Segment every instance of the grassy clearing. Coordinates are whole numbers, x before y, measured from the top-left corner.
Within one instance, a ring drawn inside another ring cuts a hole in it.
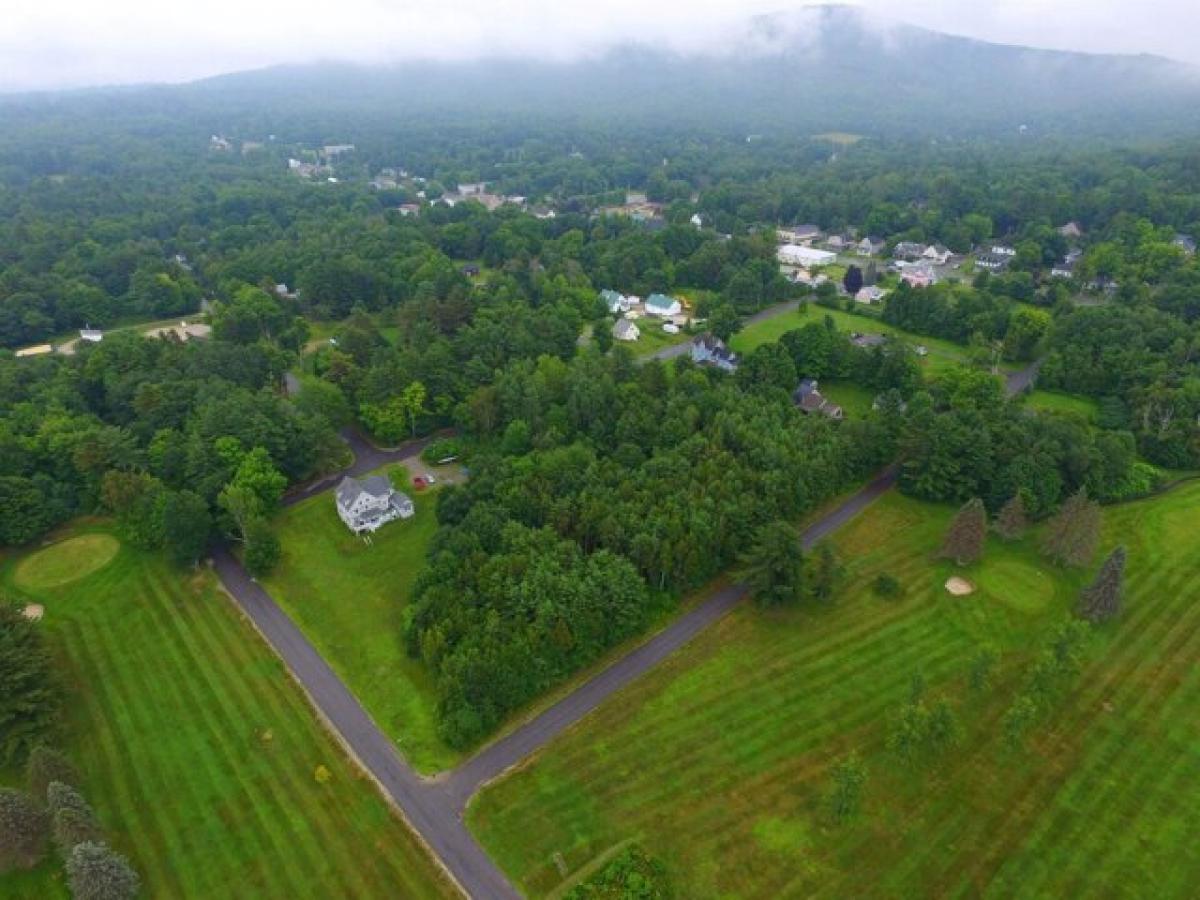
[[[877,392],[850,381],[831,381],[821,381],[820,386],[821,393],[827,398],[841,406],[846,416],[853,418],[863,418],[871,412]]]
[[[1065,413],[1080,416],[1092,424],[1096,421],[1099,413],[1098,404],[1090,398],[1040,389],[1030,392],[1026,400],[1027,405],[1038,410]]]
[[[428,897],[453,896],[411,834],[321,727],[281,663],[237,614],[208,571],[182,574],[158,557],[122,547],[108,566],[65,587],[18,591],[13,577],[20,564],[7,563],[0,574],[10,594],[46,605],[44,623],[71,685],[66,747],[83,772],[86,792],[114,845],[136,863],[146,897],[208,897],[321,898],[331,895]],[[66,896],[57,863],[30,874],[0,879],[0,896],[36,898]],[[325,765],[333,777],[322,785],[313,776],[317,766]]]
[[[635,356],[640,357],[648,356],[667,347],[693,340],[693,336],[681,331],[676,334],[668,334],[662,330],[662,320],[650,317],[644,317],[636,320],[640,335],[638,341],[625,344],[631,348]],[[614,340],[614,344],[621,343]]]
[[[1044,564],[1031,538],[1013,545],[991,541],[984,562],[964,572],[979,588],[970,598],[951,598],[942,586],[953,567],[932,559],[951,511],[890,494],[835,536],[848,576],[837,605],[829,609],[764,612],[747,604],[553,744],[528,765],[484,792],[468,812],[473,827],[493,856],[531,896],[547,896],[560,882],[553,854],[562,853],[572,874],[624,840],[635,839],[668,864],[680,897],[871,896],[1190,896],[1200,861],[1194,835],[1199,827],[1200,720],[1193,713],[1200,695],[1200,604],[1194,546],[1177,538],[1200,529],[1200,484],[1158,498],[1106,510],[1105,548],[1120,540],[1128,545],[1127,610],[1118,623],[1098,631],[1085,669],[1049,716],[1035,727],[1029,748],[1015,753],[1003,747],[999,725],[1042,635],[1071,608],[1088,573],[1063,573]],[[931,693],[949,695],[965,727],[964,743],[926,770],[904,770],[884,748],[887,716],[903,701],[914,672],[922,671]],[[822,814],[829,767],[853,748],[862,753],[871,774],[861,818],[837,829]],[[971,697],[964,684],[967,663],[984,641],[1001,651],[996,685],[981,697]],[[899,578],[907,594],[898,602],[879,599],[868,586],[881,571]]]
[[[437,525],[431,496],[412,491],[404,466],[389,467],[394,481],[414,499],[415,517],[387,524],[372,536],[370,545],[349,532],[336,514],[333,496],[329,492],[283,511],[275,521],[283,549],[282,561],[264,585],[353,691],[384,732],[392,738],[413,766],[426,773],[450,767],[459,757],[438,739],[434,714],[436,699],[430,675],[418,662],[408,657],[401,643],[401,617]]]
[[[821,323],[826,315],[830,316],[839,330],[849,332],[878,333],[892,335],[914,346],[922,345],[928,348],[929,354],[920,361],[928,373],[935,375],[953,366],[967,364],[969,357],[968,349],[949,341],[908,332],[886,324],[872,316],[851,314],[841,310],[830,309],[811,303],[794,313],[787,313],[749,325],[733,337],[731,344],[736,351],[746,353],[765,343],[775,342],[785,333],[811,323]],[[1004,365],[1004,369],[1009,370],[1015,367]]]
[[[115,557],[120,547],[119,541],[112,535],[97,532],[82,535],[59,542],[36,552],[22,560],[14,572],[14,581],[20,587],[33,590],[58,587],[84,577],[104,567]]]

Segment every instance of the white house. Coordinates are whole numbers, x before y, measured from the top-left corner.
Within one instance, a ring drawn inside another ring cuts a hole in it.
[[[700,230],[703,226],[703,221],[702,216],[698,213],[692,215],[689,221],[692,226]]]
[[[96,343],[100,343],[103,339],[103,330],[88,327],[79,330],[80,338],[83,342]]]
[[[921,255],[923,259],[938,265],[944,265],[948,262],[952,255],[952,251],[940,244],[932,244],[925,248]]]
[[[1012,259],[1016,254],[1016,249],[1006,245],[997,244],[991,246],[989,251],[991,255]]]
[[[633,304],[633,299],[613,290],[606,289],[600,292],[600,297],[604,302],[610,314],[615,314],[629,311]]]
[[[386,476],[374,475],[361,480],[345,476],[336,488],[335,499],[338,515],[353,533],[373,532],[383,525],[398,518],[408,518],[414,515],[415,510],[411,499],[403,493],[395,490]]]
[[[796,244],[787,244],[778,248],[777,257],[780,262],[788,265],[807,266],[827,265],[833,263],[837,257],[836,253]]]
[[[645,311],[649,315],[666,318],[679,315],[682,310],[681,303],[677,299],[658,293],[650,295],[645,302]]]
[[[634,322],[627,319],[620,319],[614,325],[612,331],[613,339],[625,342],[636,342],[640,337],[640,330]]]

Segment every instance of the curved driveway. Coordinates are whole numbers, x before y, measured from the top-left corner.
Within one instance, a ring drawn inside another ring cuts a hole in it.
[[[654,667],[732,609],[748,595],[744,585],[725,586],[550,707],[487,746],[452,772],[435,779],[424,779],[412,770],[350,691],[291,620],[259,584],[252,579],[224,545],[214,552],[214,567],[228,593],[285,662],[321,716],[396,807],[467,896],[479,900],[508,900],[521,896],[466,828],[462,814],[471,797],[485,784],[524,761],[615,693]],[[416,458],[430,439],[387,450],[376,448],[352,430],[342,434],[355,452],[355,462],[347,469],[293,492],[283,502],[291,504],[327,491],[344,474],[364,474],[384,464]],[[857,515],[894,486],[900,467],[893,463],[862,489],[817,519],[801,535],[806,550]],[[1030,387],[1038,369],[1036,363],[1006,378],[1006,391],[1011,395]]]

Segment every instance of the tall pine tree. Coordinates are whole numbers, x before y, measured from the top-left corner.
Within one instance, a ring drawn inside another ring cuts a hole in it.
[[[1047,555],[1062,565],[1082,566],[1087,564],[1094,555],[1099,541],[1101,522],[1101,512],[1098,504],[1088,499],[1085,489],[1081,489],[1065,501],[1060,509],[1047,524],[1042,546]]]
[[[987,520],[986,511],[981,500],[974,497],[966,503],[955,516],[945,537],[940,556],[954,560],[960,566],[969,564],[978,560],[982,554],[987,530]]]
[[[1117,546],[1105,561],[1095,581],[1083,591],[1080,604],[1080,614],[1085,618],[1094,622],[1108,621],[1120,613],[1123,574],[1126,558],[1126,552],[1124,546]]]
[[[1023,535],[1028,526],[1028,518],[1026,506],[1022,490],[1018,490],[1004,505],[1001,509],[994,525],[996,532],[1006,540],[1017,540]]]

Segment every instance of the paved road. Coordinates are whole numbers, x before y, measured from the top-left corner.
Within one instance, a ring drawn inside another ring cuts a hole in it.
[[[750,325],[773,318],[789,312],[795,312],[799,307],[799,300],[793,300],[777,304],[760,311],[745,319],[743,325]],[[667,360],[682,356],[690,352],[693,340],[689,339],[680,343],[666,347],[639,359],[643,362],[652,359]]]
[[[393,742],[378,728],[354,696],[285,613],[229,552],[225,546],[214,552],[214,566],[227,591],[283,659],[325,719],[374,778],[466,894],[476,900],[507,900],[521,896],[464,826],[463,809],[479,788],[529,757],[604,702],[616,692],[643,675],[725,615],[748,595],[744,585],[733,585],[720,590],[534,718],[488,746],[441,780],[426,780],[417,775],[396,752]],[[802,534],[802,544],[807,550],[868,507],[896,484],[899,466],[893,463],[862,489],[811,524]],[[347,473],[361,474],[385,463],[417,457],[427,440],[388,450],[376,449],[355,432],[342,433],[357,454]],[[1011,395],[1031,385],[1037,372],[1037,363],[1006,378],[1006,389]],[[287,501],[293,503],[328,490],[343,472],[291,494]]]
[[[396,448],[380,448],[372,444],[356,429],[346,428],[341,430],[340,435],[349,446],[354,455],[354,461],[346,468],[289,490],[281,501],[283,506],[291,506],[331,489],[346,475],[359,477],[390,463],[416,463],[425,447],[443,435],[435,435],[409,442]]]
[[[423,780],[398,756],[393,743],[374,723],[358,701],[291,620],[258,583],[251,579],[225,546],[214,552],[214,566],[227,591],[259,629],[307,692],[316,707],[357,758],[403,812],[408,821],[469,897],[485,900],[513,900],[520,896],[467,830],[457,807],[439,784]]]

